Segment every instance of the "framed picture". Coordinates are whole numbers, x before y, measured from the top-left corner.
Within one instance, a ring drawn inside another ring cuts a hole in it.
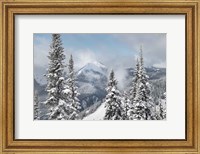
[[[199,1],[192,0],[188,1],[153,1],[103,1],[45,1],[18,0],[14,1],[1,1],[0,5],[2,9],[1,22],[1,75],[1,119],[2,123],[1,130],[1,153],[116,153],[199,153],[199,130],[200,124],[198,119],[200,115],[199,108],[199,53]]]
[[[166,115],[166,34],[160,33],[73,33],[53,34],[34,34],[34,84],[34,120],[166,120]],[[142,41],[145,46],[145,50],[142,46],[136,48]]]

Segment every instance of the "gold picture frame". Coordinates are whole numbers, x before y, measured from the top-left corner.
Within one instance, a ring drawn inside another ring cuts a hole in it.
[[[2,0],[0,3],[1,13],[0,24],[0,36],[1,40],[0,45],[0,82],[0,96],[1,100],[0,105],[0,133],[1,138],[0,142],[1,146],[0,153],[8,154],[21,153],[52,153],[56,154],[67,153],[130,153],[183,153],[200,153],[200,107],[199,103],[200,99],[199,91],[200,85],[200,56],[199,52],[200,36],[200,19],[200,0],[146,0],[142,1],[138,0],[58,0]],[[16,140],[14,137],[14,132],[15,128],[14,121],[14,68],[15,45],[14,38],[14,18],[16,14],[48,14],[46,15],[55,14],[156,14],[162,15],[169,14],[173,15],[180,14],[184,14],[186,18],[186,68],[186,139],[182,140],[132,140]]]

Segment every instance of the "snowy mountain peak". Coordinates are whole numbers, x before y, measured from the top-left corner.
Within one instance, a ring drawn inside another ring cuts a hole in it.
[[[88,63],[78,71],[78,75],[84,72],[92,71],[102,73],[100,74],[105,74],[107,70],[106,66],[99,62],[96,61]]]
[[[105,89],[107,82],[107,68],[102,64],[98,62],[91,62],[93,63],[88,63],[77,72],[78,89],[79,93],[81,93],[81,96],[78,98],[82,100],[82,105],[88,107],[92,105],[98,101],[103,99],[105,97],[106,93]]]
[[[95,61],[89,64],[93,64],[99,67],[107,69],[105,68],[107,67],[100,62]]]

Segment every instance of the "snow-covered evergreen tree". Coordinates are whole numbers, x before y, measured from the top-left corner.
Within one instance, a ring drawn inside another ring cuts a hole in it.
[[[146,108],[147,110],[146,102],[142,100],[142,92],[140,88],[141,84],[140,78],[135,85],[135,96],[132,102],[130,102],[129,107],[128,114],[129,120],[145,120],[147,119],[146,114]]]
[[[134,108],[134,112],[133,117],[131,117],[132,119],[143,120],[147,120],[147,114],[146,116],[147,106],[145,101],[143,101],[142,96],[142,92],[140,88],[141,84],[140,82],[137,84],[136,95],[134,99],[134,105],[135,103]]]
[[[34,120],[38,120],[39,118],[39,100],[37,91],[35,91],[34,94]]]
[[[50,46],[50,49],[48,57],[49,61],[49,63],[46,76],[47,80],[47,85],[46,90],[48,93],[48,97],[45,103],[48,106],[49,110],[49,120],[60,120],[65,119],[65,118],[67,114],[66,109],[65,110],[66,103],[64,100],[64,86],[63,67],[64,69],[63,61],[65,58],[64,52],[64,48],[62,47],[62,43],[60,34],[52,34],[52,42]]]
[[[161,119],[166,119],[166,110],[163,106],[163,104],[161,104],[159,105],[160,109],[160,115]]]
[[[160,115],[161,119],[166,119],[166,93],[164,93],[161,100],[159,105],[160,109]]]
[[[138,58],[136,61],[136,64],[134,72],[134,76],[132,81],[132,85],[130,91],[129,100],[130,98],[131,103],[133,103],[135,98],[137,89],[136,90],[137,86],[137,85],[139,81],[141,76],[140,73],[140,64]]]
[[[142,92],[141,95],[142,93],[142,100],[146,102],[149,102],[151,100],[150,91],[150,85],[148,81],[148,77],[149,78],[147,74],[146,73],[144,66],[143,53],[142,48],[141,46],[140,53],[140,70],[139,68],[140,73],[139,71],[140,77],[140,81],[141,83],[140,88]]]
[[[140,64],[138,59],[137,57],[136,64],[134,71],[134,76],[132,80],[132,85],[130,89],[129,95],[127,96],[128,98],[126,99],[129,99],[128,109],[129,109],[127,113],[128,118],[131,120],[133,120],[135,117],[135,110],[136,100],[135,102],[136,93],[138,92],[138,88],[140,87],[138,87],[140,80]]]
[[[105,100],[105,104],[106,112],[104,118],[106,120],[120,120],[124,119],[122,117],[123,113],[122,98],[121,98],[119,90],[117,88],[117,82],[114,75],[114,71],[112,70],[110,74],[108,85],[106,89],[107,93]]]
[[[146,72],[144,67],[144,63],[142,49],[141,47],[140,52],[140,56],[139,61],[137,60],[136,64],[135,73],[135,77],[134,77],[132,86],[130,90],[130,100],[129,109],[128,113],[129,119],[134,120],[146,120],[151,119],[151,114],[153,105],[151,100],[150,91],[150,85],[148,81],[148,77],[146,74]]]
[[[152,112],[152,120],[162,120],[166,119],[166,98],[164,98],[165,96],[164,97],[165,93],[160,99],[159,97],[159,102],[156,106],[155,104],[155,109],[153,114]]]
[[[147,74],[146,73],[144,66],[143,54],[142,47],[140,49],[140,74],[139,72],[140,76],[140,83],[141,81],[139,88],[140,88],[141,98],[143,102],[145,102],[146,107],[145,112],[146,115],[145,118],[147,120],[151,119],[152,111],[153,106],[152,99],[150,93],[150,85],[148,79],[149,78]]]
[[[66,99],[67,105],[68,115],[69,113],[68,118],[68,119],[73,120],[77,119],[78,118],[78,114],[80,111],[81,107],[79,101],[79,99],[77,98],[79,94],[77,91],[77,87],[75,83],[75,78],[74,67],[74,63],[72,55],[71,55],[69,60],[68,69],[68,73],[69,75],[67,80],[66,83],[65,91],[67,95]]]
[[[123,110],[122,119],[124,120],[128,120],[129,119],[127,115],[128,115],[129,107],[130,103],[129,96],[127,92],[124,92],[123,96],[122,97],[122,102]]]

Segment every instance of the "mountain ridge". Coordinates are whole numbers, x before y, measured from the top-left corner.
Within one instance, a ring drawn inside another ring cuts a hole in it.
[[[76,72],[76,82],[78,87],[78,91],[80,94],[78,97],[80,101],[83,110],[102,100],[106,95],[106,91],[105,89],[107,84],[108,74],[108,68],[104,65],[102,63],[96,62],[91,62],[93,63],[88,63]],[[145,68],[146,71],[150,81],[155,81],[166,77],[166,69],[164,68],[149,67]],[[41,100],[43,101],[47,95],[47,93],[45,90],[46,85],[41,85],[36,81],[38,80],[34,79],[34,87],[39,93]],[[127,72],[126,79],[125,87],[128,88],[131,82],[134,75],[134,69],[132,68],[125,68],[126,72]]]

